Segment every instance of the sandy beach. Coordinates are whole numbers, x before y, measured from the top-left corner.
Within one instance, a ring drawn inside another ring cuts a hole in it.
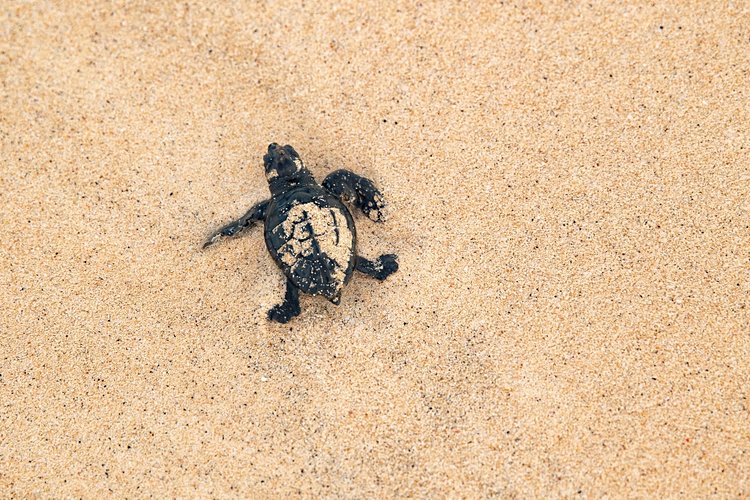
[[[750,4],[744,2],[324,2],[11,2],[0,6],[0,307],[0,497],[463,497],[747,497],[750,493]],[[343,167],[374,180],[389,203],[390,219],[379,225],[355,211],[359,250],[366,258],[396,252],[401,269],[382,283],[357,273],[337,306],[319,297],[301,297],[302,314],[284,326],[267,321],[266,313],[284,297],[284,278],[266,249],[261,226],[202,251],[208,234],[269,195],[261,158],[270,142],[293,145],[318,180]]]

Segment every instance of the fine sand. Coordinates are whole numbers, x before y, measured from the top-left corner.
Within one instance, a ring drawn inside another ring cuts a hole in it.
[[[0,6],[0,494],[4,497],[324,496],[353,498],[409,496],[741,497],[750,495],[750,10],[748,2],[378,2],[179,2],[9,1]],[[302,297],[302,314],[286,326],[267,322],[266,313],[284,294],[282,275],[267,252],[260,227],[201,251],[209,233],[269,195],[261,160],[269,141],[293,145],[319,180],[337,168],[349,168],[377,182],[390,205],[390,219],[380,225],[355,212],[361,254],[398,253],[401,269],[383,283],[356,274],[337,307],[319,297]]]

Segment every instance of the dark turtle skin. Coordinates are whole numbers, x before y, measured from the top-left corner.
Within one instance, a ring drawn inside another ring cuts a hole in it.
[[[395,254],[385,254],[372,262],[356,254],[356,230],[354,220],[345,203],[351,203],[375,222],[383,222],[385,204],[382,195],[371,181],[347,170],[337,170],[326,177],[323,184],[319,185],[291,146],[271,143],[264,158],[265,171],[272,197],[256,204],[242,217],[224,226],[210,236],[203,246],[205,248],[222,238],[235,236],[259,221],[264,221],[266,247],[287,278],[285,300],[268,311],[269,320],[285,323],[300,314],[299,292],[323,296],[335,304],[340,303],[342,289],[350,280],[355,270],[382,281],[398,269],[398,260]]]

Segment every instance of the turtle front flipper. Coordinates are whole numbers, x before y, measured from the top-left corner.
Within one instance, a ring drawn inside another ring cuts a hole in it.
[[[257,221],[265,219],[270,200],[266,200],[256,204],[251,208],[240,218],[224,226],[211,235],[204,244],[203,249],[215,243],[222,237],[230,237],[235,236],[244,230],[252,226]]]
[[[328,191],[342,200],[353,204],[372,220],[378,222],[384,221],[386,217],[384,211],[386,204],[382,194],[375,186],[372,181],[347,170],[342,169],[334,172],[328,175],[323,182],[323,187]]]
[[[299,301],[299,289],[293,284],[291,280],[287,279],[285,297],[284,302],[275,306],[268,311],[268,319],[281,323],[286,323],[301,312]]]

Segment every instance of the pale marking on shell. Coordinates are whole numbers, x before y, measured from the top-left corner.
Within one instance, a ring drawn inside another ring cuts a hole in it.
[[[280,235],[286,242],[278,251],[280,259],[294,271],[299,262],[298,257],[308,257],[314,252],[313,239],[318,245],[321,253],[325,253],[337,264],[332,271],[332,277],[340,289],[343,284],[353,245],[353,236],[345,221],[345,215],[337,208],[322,208],[313,202],[294,205],[289,211],[286,219],[281,225],[276,227],[273,231],[281,231]],[[337,219],[344,222],[340,225],[336,225]]]

